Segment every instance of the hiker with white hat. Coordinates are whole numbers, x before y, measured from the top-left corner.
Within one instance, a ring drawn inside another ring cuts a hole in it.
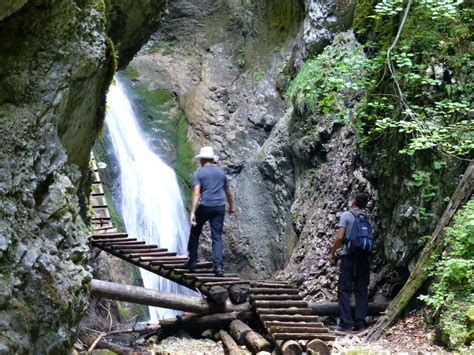
[[[215,276],[224,276],[223,263],[223,249],[222,234],[226,209],[226,201],[229,214],[234,214],[232,193],[228,185],[228,180],[223,169],[214,164],[218,159],[212,147],[207,146],[202,148],[196,158],[199,159],[201,167],[193,174],[192,206],[190,216],[191,228],[188,246],[189,260],[186,266],[194,273],[197,266],[199,238],[204,224],[208,221],[210,222]]]

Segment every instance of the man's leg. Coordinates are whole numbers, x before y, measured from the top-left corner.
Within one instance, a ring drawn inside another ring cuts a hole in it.
[[[353,324],[350,299],[353,290],[354,272],[354,255],[343,255],[341,257],[339,278],[338,289],[338,302],[339,306],[340,318],[339,327],[350,330],[352,329]]]
[[[355,271],[354,290],[356,303],[355,316],[355,325],[358,329],[362,329],[366,327],[365,319],[367,315],[368,309],[368,289],[370,274],[370,266],[369,255],[365,253],[356,255],[355,266]]]
[[[207,220],[207,216],[202,207],[198,207],[196,211],[196,222],[197,222],[196,226],[192,226],[191,229],[188,244],[188,254],[189,258],[188,265],[191,268],[196,265],[198,258],[198,252],[199,238],[203,227]]]
[[[214,270],[217,272],[223,272],[223,249],[222,234],[224,222],[225,214],[225,206],[221,207],[216,207],[214,210],[210,219],[211,233],[214,264]]]

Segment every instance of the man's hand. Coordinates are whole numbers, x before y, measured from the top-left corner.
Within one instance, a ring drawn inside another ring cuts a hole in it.
[[[332,266],[338,265],[337,264],[337,258],[335,254],[336,253],[330,253],[329,257],[329,261]]]
[[[195,213],[192,212],[190,215],[190,223],[193,227],[197,225],[197,223]]]
[[[236,210],[232,207],[231,206],[228,210],[228,212],[230,215],[235,214]]]

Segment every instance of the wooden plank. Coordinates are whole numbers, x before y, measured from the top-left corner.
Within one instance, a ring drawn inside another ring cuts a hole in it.
[[[251,296],[252,300],[273,300],[277,301],[292,300],[303,300],[303,297],[299,295],[289,295],[285,294],[281,295],[273,295],[255,294]]]
[[[275,333],[271,336],[276,340],[307,340],[318,339],[326,341],[335,341],[336,337],[336,336],[331,334],[311,333]]]
[[[149,251],[145,250],[141,251],[137,251],[129,253],[128,252],[128,257],[133,258],[150,255],[155,255],[167,252],[168,250],[164,248],[156,248],[158,249],[153,249],[153,251]]]
[[[135,238],[130,238],[126,237],[128,238],[108,238],[94,239],[90,240],[94,243],[99,244],[105,244],[118,242],[129,241],[137,241],[137,239]]]
[[[309,315],[313,314],[311,309],[306,307],[304,308],[257,308],[257,313],[260,314],[285,314],[292,315],[296,314],[303,315]]]
[[[270,334],[271,333],[328,333],[329,329],[322,327],[298,327],[278,326],[272,326],[267,328]]]
[[[124,253],[128,253],[128,254],[140,251],[156,251],[157,248],[158,250],[158,246],[156,245],[137,245],[132,248],[122,247],[112,248],[119,252]]]
[[[277,283],[275,282],[255,281],[251,281],[250,284],[251,287],[256,287],[275,288],[296,288],[291,285],[286,283],[287,282],[281,282]]]
[[[138,258],[138,261],[141,262],[151,262],[156,260],[160,260],[165,257],[174,257],[178,254],[174,252],[162,252],[160,253],[149,253],[146,255],[142,255],[138,257],[132,257],[134,258]]]
[[[193,282],[207,283],[212,284],[213,282],[230,281],[237,281],[241,280],[237,277],[215,277],[217,276],[211,277],[198,276],[196,277],[189,278],[195,281]]]
[[[323,328],[324,324],[321,322],[294,322],[274,321],[265,321],[264,324],[267,328],[274,326],[281,327],[310,327]]]
[[[266,321],[270,321],[301,322],[318,322],[319,318],[318,316],[306,315],[280,315],[270,314],[260,315],[260,319],[265,322]]]
[[[216,277],[214,272],[204,273],[190,273],[188,269],[188,272],[183,274],[186,277],[192,278],[207,277]],[[239,278],[240,281],[239,275],[235,274],[224,274],[223,278]]]
[[[145,245],[145,242],[143,241],[131,240],[129,241],[125,241],[109,242],[105,243],[95,242],[95,244],[114,249],[115,248],[124,247],[131,248],[136,246]]]
[[[149,262],[150,265],[160,265],[173,262],[182,263],[182,262],[187,260],[188,258],[184,256],[171,256],[167,257],[163,257],[157,258]]]
[[[93,239],[100,239],[107,238],[105,239],[114,238],[124,238],[128,236],[128,234],[126,233],[109,233],[103,234],[105,233],[101,233],[99,234],[95,233],[91,235],[92,240]],[[110,228],[106,228],[104,229],[108,229]]]
[[[254,305],[258,308],[275,308],[294,307],[307,308],[309,304],[305,301],[296,301],[292,300],[280,301],[276,301],[256,300],[258,301],[254,301]]]
[[[108,205],[106,204],[101,204],[99,205],[92,205],[92,208],[95,209],[108,209]]]
[[[249,291],[252,294],[299,294],[299,290],[295,289],[289,289],[281,288],[283,289],[269,288],[250,288]]]

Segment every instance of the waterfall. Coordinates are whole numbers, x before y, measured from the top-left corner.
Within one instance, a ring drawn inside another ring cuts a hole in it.
[[[107,104],[106,125],[113,148],[120,170],[121,212],[127,232],[132,236],[151,244],[155,244],[176,252],[180,255],[186,255],[187,238],[189,227],[181,193],[174,171],[168,166],[151,150],[145,137],[140,128],[135,114],[122,84],[119,79],[115,77],[115,83],[110,88],[107,97]],[[172,282],[140,268],[145,287],[173,293],[183,293],[187,290]],[[155,322],[162,318],[175,316],[177,312],[149,306],[150,321]]]

